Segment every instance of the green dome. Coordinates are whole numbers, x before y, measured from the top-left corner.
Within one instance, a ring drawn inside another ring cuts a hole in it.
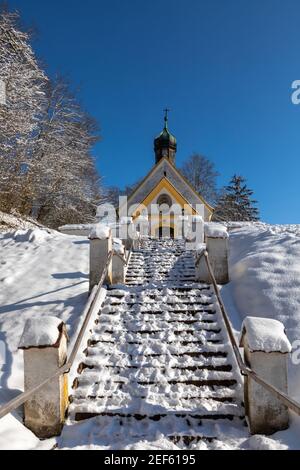
[[[169,158],[173,162],[174,162],[177,149],[177,142],[176,137],[172,135],[168,129],[168,110],[164,110],[166,111],[165,120],[165,125],[163,130],[158,137],[155,138],[154,143],[154,147],[156,159],[157,164],[161,159],[165,157]]]
[[[169,131],[167,127],[165,127],[158,137],[155,140],[155,145],[157,145],[170,146],[168,145],[175,146],[177,143],[177,141],[175,137]]]

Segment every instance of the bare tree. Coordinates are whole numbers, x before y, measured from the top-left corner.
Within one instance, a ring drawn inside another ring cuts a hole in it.
[[[69,83],[61,79],[51,82],[39,66],[31,47],[29,35],[21,30],[18,24],[19,16],[5,11],[0,14],[0,79],[6,86],[6,102],[0,105],[0,208],[7,211],[17,209],[23,214],[35,216],[41,222],[53,227],[65,222],[83,222],[92,218],[96,213],[96,208],[101,198],[100,180],[92,154],[92,148],[99,138],[97,124],[82,107],[75,94],[71,92]]]
[[[65,217],[60,217],[58,212],[69,213],[68,222],[82,222],[90,218],[95,214],[97,205],[100,200],[100,180],[91,153],[93,146],[98,140],[98,125],[81,107],[74,94],[70,92],[68,83],[61,79],[57,79],[55,83],[49,84],[47,92],[47,107],[41,121],[40,132],[36,140],[33,174],[27,176],[32,178],[33,186],[36,190],[34,206],[37,219],[52,225],[62,222]]]
[[[18,28],[18,15],[6,12],[0,13],[0,79],[5,86],[5,102],[0,105],[0,185],[1,207],[8,209],[20,206],[22,195],[23,177],[29,167],[31,158],[30,147],[32,136],[36,133],[39,123],[39,118],[44,105],[44,88],[47,81],[45,74],[39,67],[29,42],[29,35]]]
[[[182,167],[181,170],[182,173],[191,184],[197,192],[201,194],[208,202],[212,204],[216,200],[217,194],[216,179],[219,174],[215,169],[214,163],[213,163],[201,154],[195,153],[189,157]]]

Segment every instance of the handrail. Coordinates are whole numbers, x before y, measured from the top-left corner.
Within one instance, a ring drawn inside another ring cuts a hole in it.
[[[29,390],[20,394],[20,395],[9,402],[7,404],[0,407],[0,419],[2,418],[18,407],[23,404],[34,394],[40,390],[51,381],[57,377],[66,373],[69,372],[73,365],[82,341],[95,306],[98,300],[113,256],[113,250],[108,255],[107,260],[98,285],[93,288],[83,313],[85,317],[70,355],[65,365],[59,368],[49,377],[39,384],[33,387]]]
[[[220,291],[215,278],[212,267],[210,263],[208,252],[206,250],[200,255],[205,257],[208,270],[215,292],[221,311],[222,315],[229,337],[237,362],[239,367],[242,374],[252,378],[256,382],[265,388],[274,395],[290,409],[294,411],[298,415],[300,415],[300,404],[291,398],[283,392],[271,384],[267,382],[263,379],[255,372],[249,367],[245,364],[243,359],[232,328],[231,323],[221,296]]]
[[[126,266],[128,266],[130,260],[134,247],[134,241],[133,239],[130,247],[130,251],[129,249],[128,254],[126,260]]]

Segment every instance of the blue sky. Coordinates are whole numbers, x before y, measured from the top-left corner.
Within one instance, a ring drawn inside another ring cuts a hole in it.
[[[213,161],[221,175],[218,180],[219,186],[225,185],[234,173],[245,175],[258,200],[262,219],[272,223],[300,223],[300,107],[291,103],[291,83],[300,77],[300,30],[299,26],[300,0],[84,0],[10,0],[11,7],[19,9],[26,25],[37,27],[39,33],[34,47],[47,65],[49,73],[61,72],[67,74],[75,86],[80,84],[82,100],[89,112],[100,121],[102,140],[95,149],[99,169],[106,184],[123,186],[134,182],[148,171],[154,163],[153,138],[160,132],[163,123],[162,110],[167,106],[172,110],[170,114],[170,128],[178,140],[177,166],[193,152],[201,152]]]

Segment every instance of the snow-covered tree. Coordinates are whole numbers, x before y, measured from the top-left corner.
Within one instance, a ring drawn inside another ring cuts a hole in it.
[[[259,220],[259,212],[256,206],[257,201],[252,199],[253,191],[248,188],[244,177],[238,175],[234,175],[229,185],[224,188],[220,197],[219,198],[214,214],[214,220],[233,221],[255,221]]]
[[[3,11],[0,15],[0,80],[5,84],[6,100],[1,100],[0,109],[0,209],[8,211],[16,209],[23,214],[33,216],[43,223],[53,227],[63,223],[88,221],[95,215],[97,206],[101,199],[99,179],[94,160],[91,154],[93,146],[98,139],[98,127],[95,121],[84,111],[75,94],[70,91],[70,85],[61,79],[51,82],[39,66],[31,46],[29,35],[20,28],[18,15]]]
[[[36,138],[33,152],[35,164],[32,173],[28,173],[27,178],[32,180],[31,186],[36,189],[32,203],[35,209],[35,215],[39,221],[54,226],[60,223],[80,222],[90,220],[95,215],[97,204],[101,200],[99,178],[91,152],[93,146],[98,140],[98,125],[82,108],[75,96],[70,91],[68,83],[61,79],[57,79],[55,83],[51,83],[47,88],[47,104],[40,122],[40,131]]]
[[[215,169],[214,163],[209,160],[205,157],[199,154],[195,153],[182,165],[181,171],[182,173],[191,184],[197,192],[201,194],[208,202],[212,204],[215,200],[217,196],[216,180],[218,173]]]
[[[8,209],[19,206],[21,199],[24,175],[30,165],[31,159],[30,149],[32,136],[36,133],[39,124],[39,120],[44,104],[44,88],[47,81],[46,76],[39,66],[29,42],[29,36],[18,27],[18,15],[4,11],[0,16],[0,79],[4,85],[5,93],[5,99],[0,106],[0,191],[1,207]]]

